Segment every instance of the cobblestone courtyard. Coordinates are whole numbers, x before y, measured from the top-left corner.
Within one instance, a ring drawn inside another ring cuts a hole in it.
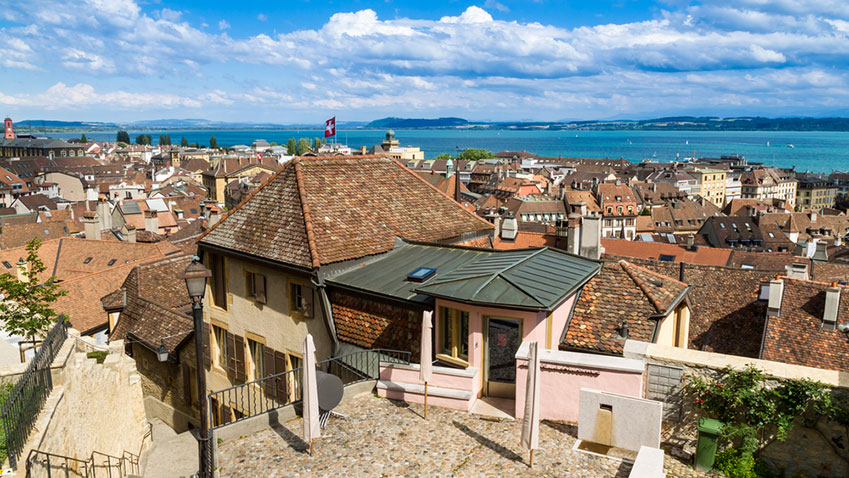
[[[332,417],[323,432],[324,437],[314,443],[315,457],[308,456],[308,445],[301,440],[302,426],[301,418],[293,419],[282,426],[221,444],[219,448],[219,465],[222,477],[343,477],[347,476],[388,477],[502,477],[525,476],[558,477],[627,477],[631,465],[571,450],[576,438],[576,428],[571,425],[544,421],[541,426],[540,449],[535,452],[533,470],[527,466],[528,453],[520,445],[521,421],[500,421],[453,410],[429,407],[427,421],[422,418],[423,406],[362,395],[343,404],[336,410],[347,415],[348,420]],[[668,477],[706,477],[667,455],[665,466]]]

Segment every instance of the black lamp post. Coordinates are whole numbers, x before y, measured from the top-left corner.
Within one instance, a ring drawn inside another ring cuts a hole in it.
[[[208,430],[208,403],[206,397],[206,384],[204,368],[203,347],[203,332],[202,301],[205,293],[207,279],[211,276],[211,272],[200,263],[198,257],[194,256],[191,263],[186,269],[182,277],[185,281],[188,293],[192,300],[192,308],[197,365],[197,382],[200,413],[200,432],[198,437],[199,447],[199,465],[198,478],[207,478],[211,477],[210,462],[210,452]]]

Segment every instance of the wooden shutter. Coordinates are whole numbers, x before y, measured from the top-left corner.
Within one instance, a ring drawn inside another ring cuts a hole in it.
[[[287,395],[286,390],[286,375],[277,377],[274,381],[275,385],[276,397],[279,401],[285,403]],[[275,350],[274,355],[275,370],[278,375],[286,371],[286,358],[285,354]]]
[[[266,377],[274,375],[278,373],[276,369],[274,357],[275,351],[266,346],[263,349],[263,361],[265,369],[264,373]],[[267,379],[263,381],[263,388],[267,397],[270,398],[274,398],[276,393],[274,379]]]
[[[235,341],[235,336],[228,332],[226,332],[227,350],[226,349],[227,367],[228,375],[234,378],[237,376],[236,367],[236,356],[235,352],[236,348]]]
[[[313,289],[309,287],[303,286],[302,289],[302,294],[303,316],[306,318],[311,318],[313,315]]]
[[[202,325],[203,355],[203,359],[204,365],[207,369],[211,369],[211,357],[210,338],[211,332],[209,324],[204,321]]]
[[[266,304],[266,277],[262,274],[253,274],[253,285],[255,300],[259,303]]]
[[[184,400],[185,404],[191,407],[192,405],[191,379],[190,376],[190,369],[187,363],[184,362],[182,365],[183,385],[183,390]]]
[[[245,349],[245,342],[243,337],[236,335],[234,339],[235,353],[235,377],[237,381],[246,381],[247,376],[246,372]]]

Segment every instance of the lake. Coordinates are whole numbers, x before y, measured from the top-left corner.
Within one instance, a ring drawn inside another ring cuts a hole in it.
[[[402,146],[410,145],[421,147],[427,159],[442,153],[454,154],[465,148],[483,148],[495,152],[507,150],[526,151],[545,156],[604,158],[623,158],[636,163],[644,159],[666,162],[694,155],[698,157],[718,157],[722,155],[737,154],[743,155],[751,162],[761,162],[767,165],[787,168],[795,166],[799,171],[826,172],[849,169],[849,132],[769,132],[759,131],[723,132],[701,131],[570,131],[458,130],[397,130],[396,136]],[[177,144],[184,135],[190,143],[208,144],[210,135],[214,135],[219,145],[251,144],[256,138],[285,145],[289,138],[312,138],[324,135],[322,130],[165,130],[161,131],[129,131],[131,137],[134,141],[137,134],[147,133],[157,142],[160,134],[170,134],[173,143]],[[354,148],[364,145],[370,147],[383,141],[384,130],[338,130],[338,141]],[[88,139],[115,141],[115,132],[85,132]],[[48,133],[49,136],[67,139],[79,137],[80,133]]]

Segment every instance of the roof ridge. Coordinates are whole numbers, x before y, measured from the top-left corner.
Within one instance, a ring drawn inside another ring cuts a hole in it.
[[[198,242],[215,229],[226,219],[237,211],[261,190],[274,181],[276,177],[280,175],[290,167],[291,162],[273,174],[266,182],[262,184],[249,194],[246,198],[233,208],[228,211],[211,227],[198,236]]]
[[[634,272],[630,268],[631,264],[621,259],[618,264],[626,273],[631,279],[640,289],[649,300],[654,308],[659,313],[664,311],[660,304],[660,302],[639,277],[636,276]]]
[[[516,261],[514,261],[508,266],[504,267],[499,270],[487,275],[490,275],[490,278],[483,283],[474,293],[475,297],[479,293],[495,279],[495,278],[500,276],[504,273],[534,257],[548,249],[546,246],[535,251],[531,254],[523,257]]]
[[[305,225],[305,230],[313,268],[319,268],[321,264],[315,239],[309,205],[306,200],[306,194],[301,161],[301,157],[295,157],[293,161],[299,198]]]

